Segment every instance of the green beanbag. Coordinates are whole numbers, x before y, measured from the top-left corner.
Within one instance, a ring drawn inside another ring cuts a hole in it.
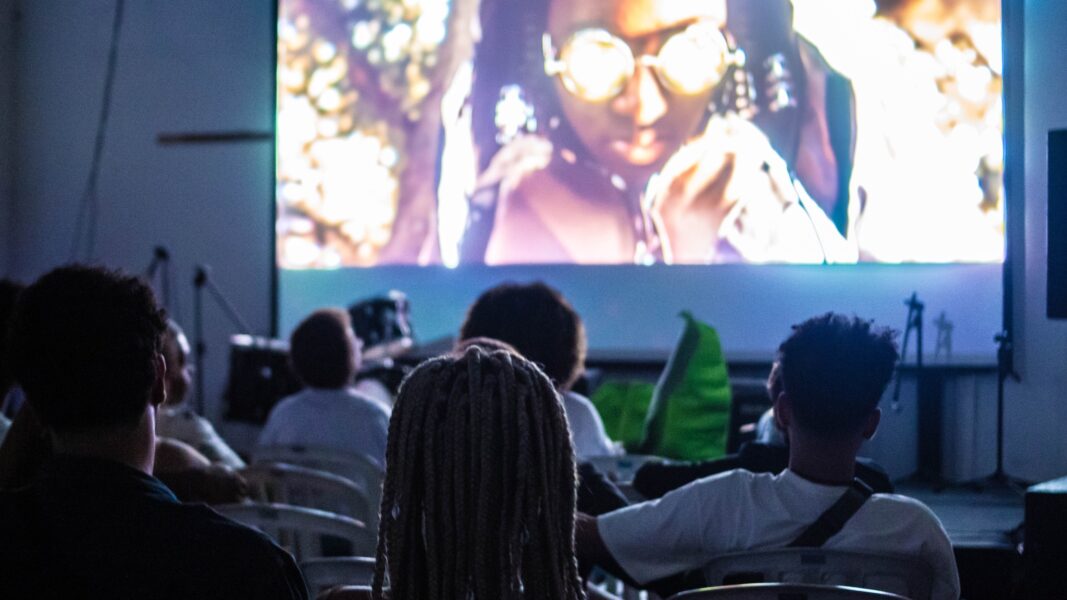
[[[601,417],[607,434],[614,441],[621,442],[628,452],[635,452],[644,438],[645,420],[654,390],[654,384],[642,382],[610,380],[600,384],[590,398]]]
[[[731,390],[719,337],[714,328],[698,321],[687,311],[680,314],[685,322],[685,328],[655,388],[644,424],[644,436],[636,452],[681,460],[704,460],[717,458],[725,454],[731,399]]]

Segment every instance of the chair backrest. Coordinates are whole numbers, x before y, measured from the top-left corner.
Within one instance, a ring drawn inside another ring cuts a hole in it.
[[[363,489],[375,510],[379,506],[384,471],[376,462],[362,455],[325,448],[302,446],[266,446],[257,448],[253,453],[253,463],[285,463],[325,471],[347,478]],[[373,527],[377,523],[367,523]]]
[[[327,557],[307,560],[301,563],[301,568],[309,589],[313,593],[318,593],[325,589],[337,586],[349,586],[353,585],[370,586],[373,580],[375,563],[375,559],[368,557]]]
[[[685,592],[672,596],[670,600],[908,600],[906,597],[886,592],[845,586],[805,584],[765,583],[763,584],[748,584],[723,586]]]
[[[362,523],[351,518],[324,511],[280,504],[250,503],[220,505],[213,507],[219,513],[236,521],[258,529],[291,553],[297,561],[329,555],[365,556],[374,554],[376,550],[376,535]]]
[[[815,548],[783,548],[745,552],[723,555],[711,561],[703,570],[707,585],[714,586],[747,583],[781,583],[849,586],[898,594],[914,600],[930,600],[934,581],[931,566],[916,557],[886,554],[877,554]]]
[[[372,505],[364,489],[346,478],[324,471],[280,463],[261,463],[244,468],[240,473],[248,485],[250,499],[264,503],[278,503],[317,509],[351,517],[371,527],[377,520],[377,505]]]
[[[373,600],[371,587],[367,586],[345,586],[333,589],[327,593],[320,595],[317,600]]]

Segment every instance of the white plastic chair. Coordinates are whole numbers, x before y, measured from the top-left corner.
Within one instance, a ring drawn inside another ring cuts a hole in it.
[[[377,521],[377,506],[371,503],[364,489],[344,477],[320,470],[280,463],[260,463],[245,468],[240,473],[248,485],[251,500],[264,503],[277,503],[316,509],[351,517],[362,522],[374,530],[373,524]]]
[[[300,446],[268,446],[257,448],[253,453],[253,463],[285,463],[324,471],[345,477],[363,489],[374,510],[375,518],[368,525],[376,528],[377,518],[377,508],[380,502],[382,482],[384,478],[384,471],[376,462],[362,455],[323,448]]]
[[[723,586],[685,592],[672,596],[670,600],[910,600],[904,596],[880,591],[844,586],[806,584],[764,583]]]
[[[727,554],[713,560],[702,569],[708,586],[719,586],[740,583],[778,583],[844,586],[875,590],[901,595],[912,600],[930,600],[934,581],[932,569],[926,562],[911,556],[855,552],[839,550],[800,548],[783,548]]]
[[[310,591],[316,594],[326,589],[341,585],[371,586],[373,580],[375,563],[375,559],[367,557],[330,557],[307,560],[301,563],[301,568]]]
[[[324,546],[329,547],[331,539],[347,542],[346,551],[353,556],[365,556],[374,554],[376,549],[376,535],[362,523],[352,518],[324,511],[280,504],[250,503],[220,505],[213,507],[219,513],[236,521],[255,528],[261,531],[291,553],[297,561],[324,556]]]

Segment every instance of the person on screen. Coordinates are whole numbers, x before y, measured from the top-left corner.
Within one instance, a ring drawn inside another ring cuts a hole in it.
[[[805,190],[810,187],[833,211],[839,190],[838,156],[829,140],[824,104],[803,102],[819,110],[800,111],[793,108],[804,96],[796,82],[826,81],[829,70],[811,47],[801,42],[789,25],[789,0],[764,2],[611,0],[593,2],[488,0],[482,4],[482,39],[475,52],[471,111],[473,143],[481,169],[469,205],[467,229],[461,244],[460,261],[470,263],[588,263],[595,264],[749,262],[831,262],[855,260],[855,252],[842,235],[843,230]],[[774,63],[761,79],[773,82],[752,101],[749,72],[736,46],[749,43]],[[757,27],[747,12],[773,10],[785,16],[770,21],[782,27]],[[748,120],[758,109],[758,114],[791,114],[787,128],[772,118]],[[731,22],[750,40],[733,40]],[[810,94],[825,93],[825,86],[812,85]]]
[[[931,597],[936,600],[957,600],[960,594],[959,578],[951,544],[939,520],[926,506],[911,498],[889,494],[875,494],[856,477],[855,458],[862,443],[873,436],[881,419],[878,403],[893,374],[898,355],[894,332],[858,318],[828,313],[796,325],[791,335],[779,346],[777,360],[780,367],[781,389],[774,401],[775,418],[789,441],[789,467],[780,474],[758,473],[738,469],[692,482],[655,500],[633,505],[595,518],[580,516],[577,537],[579,559],[633,579],[642,585],[702,567],[719,554],[794,546],[914,556],[930,565],[934,579]],[[810,535],[810,529],[831,506],[856,493],[860,496],[857,510],[825,529],[822,536]]]
[[[344,309],[319,309],[303,320],[292,333],[290,341],[290,358],[294,371],[308,387],[280,401],[272,410],[258,440],[258,446],[292,446],[317,447],[360,455],[384,468],[390,411],[388,406],[357,391],[353,386],[353,379],[361,363],[361,342],[353,332],[349,315]]]

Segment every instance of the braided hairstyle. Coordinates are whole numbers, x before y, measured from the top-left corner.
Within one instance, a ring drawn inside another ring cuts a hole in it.
[[[512,353],[472,347],[459,354],[428,360],[413,371],[402,386],[391,417],[372,598],[382,600],[387,569],[390,600],[499,600],[512,599],[579,600],[584,598],[574,551],[576,484],[574,457],[562,404],[551,382],[536,366]]]

